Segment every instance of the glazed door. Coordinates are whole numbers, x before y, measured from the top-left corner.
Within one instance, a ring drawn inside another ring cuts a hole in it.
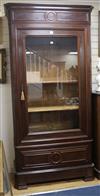
[[[87,130],[87,118],[86,95],[86,70],[85,66],[84,53],[84,37],[82,32],[78,31],[70,31],[72,32],[64,31],[40,31],[36,30],[32,31],[21,31],[20,36],[19,42],[22,42],[21,47],[22,53],[21,64],[23,72],[21,86],[22,86],[21,93],[21,104],[22,102],[21,110],[24,115],[23,118],[23,122],[24,132],[22,129],[24,140],[28,139],[27,144],[31,141],[30,139],[34,138],[34,134],[41,135],[47,138],[50,137],[58,138],[62,140],[68,140],[68,137],[72,137],[73,139],[80,136],[86,138]]]
[[[78,65],[78,56],[77,41],[77,37],[73,36],[51,36],[37,37],[27,36],[25,42],[26,40],[26,74],[27,92],[28,112],[29,130],[31,133],[35,131],[51,131],[73,129],[78,129],[79,127],[79,81],[78,72],[79,74]]]

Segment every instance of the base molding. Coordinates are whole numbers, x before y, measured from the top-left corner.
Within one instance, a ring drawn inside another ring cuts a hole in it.
[[[15,187],[18,189],[25,189],[30,185],[38,183],[51,182],[64,180],[68,180],[82,178],[86,181],[93,180],[94,176],[93,168],[93,164],[89,165],[79,166],[72,167],[68,167],[52,169],[40,170],[36,171],[24,172],[19,172],[15,174]]]

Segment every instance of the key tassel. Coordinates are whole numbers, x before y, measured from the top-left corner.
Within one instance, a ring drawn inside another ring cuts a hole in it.
[[[25,101],[25,97],[24,92],[22,89],[21,96],[21,101]]]

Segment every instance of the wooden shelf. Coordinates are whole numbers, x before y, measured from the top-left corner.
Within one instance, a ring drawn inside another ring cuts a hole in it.
[[[29,107],[28,110],[29,113],[34,112],[41,112],[48,111],[46,112],[51,111],[56,111],[69,110],[78,110],[79,109],[79,105],[67,105],[63,106],[51,106],[37,107]]]
[[[67,84],[72,83],[78,83],[78,80],[59,80],[61,81],[55,80],[47,80],[49,81],[44,80],[42,81],[41,79],[40,81],[30,82],[26,83],[29,84],[33,84],[38,83],[42,84],[43,82],[43,84],[48,83],[48,84],[53,83],[69,83]]]

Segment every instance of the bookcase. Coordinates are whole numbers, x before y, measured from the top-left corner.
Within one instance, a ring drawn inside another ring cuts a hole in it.
[[[54,181],[67,179],[82,178],[89,180],[93,178],[92,149],[91,116],[91,65],[90,42],[90,18],[92,7],[90,6],[79,6],[53,5],[19,4],[9,3],[5,5],[6,14],[8,18],[10,37],[11,68],[12,86],[12,90],[14,129],[15,159],[15,184],[18,189],[25,188],[29,185],[35,183]]]
[[[95,90],[92,94],[92,106],[93,110],[92,114],[93,112],[92,120],[92,124],[94,140],[93,152],[94,164],[94,168],[95,174],[98,179],[100,179],[100,113],[99,115],[100,109],[100,94],[99,92],[95,92]]]

